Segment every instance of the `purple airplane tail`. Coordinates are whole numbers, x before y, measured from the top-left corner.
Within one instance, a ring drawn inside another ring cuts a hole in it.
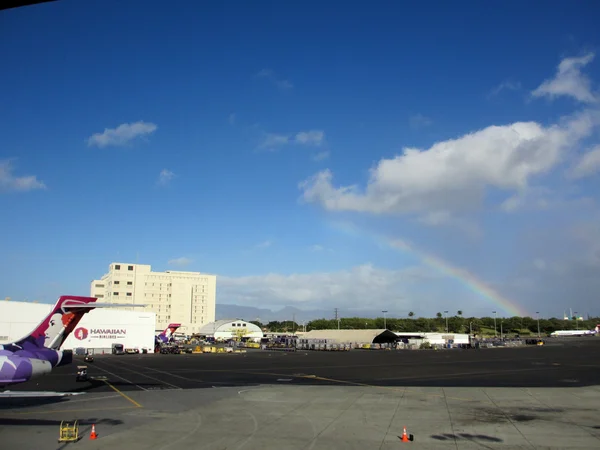
[[[174,332],[182,325],[178,323],[172,323],[162,332],[156,336],[155,342],[155,346],[158,348],[161,344],[165,344],[169,343],[173,336]]]
[[[94,308],[92,304],[98,299],[92,297],[61,296],[50,312],[34,330],[32,333],[13,344],[23,348],[31,348],[34,346],[42,349],[46,348],[56,350],[60,348],[68,336],[75,328],[85,313]]]

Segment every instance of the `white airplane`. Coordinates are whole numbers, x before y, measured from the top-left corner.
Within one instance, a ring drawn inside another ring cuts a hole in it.
[[[97,298],[91,297],[61,296],[50,312],[38,326],[27,336],[12,343],[0,345],[0,388],[24,382],[48,374],[56,367],[71,364],[73,357],[72,352],[63,352],[60,348],[68,336],[75,328],[83,315],[98,307],[138,307],[144,305],[96,303]],[[4,391],[0,393],[0,398],[29,397],[58,397],[76,395],[81,393],[21,391]]]
[[[558,330],[551,333],[550,336],[554,337],[579,336],[590,336],[598,334],[600,331],[600,324],[592,330]]]

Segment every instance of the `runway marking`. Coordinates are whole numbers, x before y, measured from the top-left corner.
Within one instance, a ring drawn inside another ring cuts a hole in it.
[[[490,362],[514,362],[514,359],[477,359],[466,361],[448,360],[450,361],[435,361],[429,360],[421,362],[408,363],[404,361],[390,364],[369,364],[366,360],[364,364],[338,365],[299,366],[291,366],[285,367],[286,370],[293,369],[344,369],[361,368],[392,367],[401,367],[422,366],[423,364],[432,365],[461,364],[473,364],[478,365]],[[193,369],[174,369],[168,373],[174,376],[173,373],[198,372],[230,372],[232,369]],[[247,368],[246,371],[262,371],[270,367],[259,367],[257,368]],[[545,360],[548,358],[531,358],[527,361]],[[150,369],[157,371],[159,369]]]
[[[322,381],[326,381],[333,382],[343,384],[348,384],[379,389],[390,390],[397,392],[401,391],[403,394],[408,393],[418,394],[426,396],[430,396],[463,401],[472,401],[472,398],[450,397],[445,395],[437,394],[430,394],[419,392],[409,390],[404,387],[399,387],[381,386],[364,383],[340,380],[312,375],[307,375],[298,378],[316,379]]]
[[[122,396],[124,398],[133,404],[137,407],[142,408],[142,405],[141,405],[137,402],[125,394],[106,380],[103,381],[109,386],[116,392]]]
[[[162,384],[168,385],[178,390],[182,390],[182,388],[180,387],[170,383],[151,376],[126,367],[120,367],[122,368],[136,374],[153,380],[158,382]],[[126,366],[130,366],[132,365],[126,363],[122,363],[123,366],[128,365]]]
[[[170,372],[167,372],[162,370],[151,368],[146,366],[142,366],[147,370],[151,370],[160,373],[168,375],[174,377],[182,379],[187,381],[191,380],[192,381],[202,382],[202,380],[197,380],[177,375]]]
[[[119,378],[124,381],[132,385],[137,387],[142,390],[146,391],[148,390],[130,381],[125,378],[115,374],[101,367],[97,364],[96,363],[95,367],[117,378]]]
[[[541,368],[539,367],[537,368],[518,369],[508,370],[500,370],[481,372],[466,372],[449,374],[445,374],[433,377],[429,376],[419,376],[395,377],[379,378],[375,379],[376,381],[397,380],[409,380],[414,379],[425,380],[430,379],[449,378],[453,378],[465,376],[499,375],[532,371],[545,371],[552,368],[545,367]]]
[[[137,407],[131,406],[127,406],[123,407],[103,408],[68,409],[64,410],[44,410],[40,411],[18,412],[13,412],[9,415],[0,414],[0,418],[10,418],[16,415],[25,415],[48,414],[66,413],[79,412],[92,412],[101,411],[124,410],[128,410],[137,409]]]

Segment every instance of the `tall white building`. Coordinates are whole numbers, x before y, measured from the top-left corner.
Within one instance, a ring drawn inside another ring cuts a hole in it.
[[[202,326],[215,320],[216,287],[216,276],[195,272],[174,271],[158,272],[151,272],[151,265],[146,265],[126,263],[112,263],[109,267],[109,272],[100,279],[91,281],[91,296],[96,297],[110,303],[122,303],[145,304],[146,308],[135,308],[136,311],[148,311],[156,313],[157,329],[165,329],[169,323],[181,323],[180,331],[186,334],[191,334],[199,331]]]

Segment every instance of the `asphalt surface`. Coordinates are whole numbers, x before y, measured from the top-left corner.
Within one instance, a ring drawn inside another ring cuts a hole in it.
[[[103,392],[112,390],[105,380],[122,391],[136,391],[207,388],[229,386],[233,387],[284,382],[305,385],[355,385],[445,387],[566,387],[598,385],[600,364],[600,338],[551,341],[547,346],[534,346],[472,350],[404,351],[356,350],[341,352],[304,351],[288,352],[253,350],[239,354],[123,355],[96,356],[94,363],[87,363],[77,360],[72,365],[58,368],[43,378],[16,386],[11,390],[44,390],[94,392]],[[77,364],[87,364],[91,382],[75,382],[75,373]]]
[[[82,450],[125,449],[134,450],[191,448],[209,450],[261,450],[269,448],[307,450],[386,450],[408,445],[421,449],[563,449],[568,448],[591,449],[600,448],[600,423],[597,414],[600,399],[599,370],[600,338],[553,341],[543,347],[501,348],[476,350],[304,352],[249,351],[243,354],[126,355],[98,357],[88,365],[92,381],[76,383],[75,374],[78,361],[36,381],[15,386],[11,390],[45,390],[82,392],[78,396],[48,399],[0,399],[0,448],[64,449],[67,444],[56,442],[61,421],[79,420],[80,441],[73,445]],[[405,425],[416,440],[409,444],[399,442]],[[89,439],[93,424],[99,439]]]

